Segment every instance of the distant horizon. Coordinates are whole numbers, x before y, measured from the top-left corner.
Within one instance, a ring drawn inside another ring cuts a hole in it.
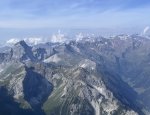
[[[7,40],[11,38],[18,38],[22,39],[20,38],[33,37],[49,37],[54,34],[57,34],[58,30],[62,31],[60,32],[68,36],[73,36],[80,33],[87,34],[93,34],[101,36],[109,36],[123,34],[139,34],[143,32],[144,28],[148,27],[147,26],[143,28],[137,28],[139,27],[133,28],[31,28],[33,29],[29,28],[20,29],[18,28],[0,28],[0,40],[3,41]]]
[[[143,32],[144,28],[149,27],[150,25],[150,0],[107,0],[109,1],[103,0],[53,0],[55,1],[49,0],[9,0],[2,0],[0,4],[0,42],[2,43],[7,40],[13,38],[18,38],[20,39],[28,37],[49,37],[54,34],[59,30],[63,31],[61,32],[70,36],[80,33],[89,34],[94,34],[104,36],[108,36],[120,34],[134,34]]]
[[[85,37],[89,36],[92,37],[96,37],[101,36],[107,38],[120,35],[135,35],[133,34],[146,35],[146,34],[150,35],[150,28],[149,26],[145,26],[147,27],[140,29],[139,27],[138,31],[139,30],[137,33],[137,27],[135,32],[135,29],[131,28],[130,29],[124,28],[121,30],[120,28],[114,29],[102,28],[82,29],[73,28],[75,29],[63,28],[59,29],[55,28],[48,28],[42,29],[36,28],[35,30],[33,29],[15,29],[17,30],[11,29],[5,29],[7,30],[5,34],[4,32],[5,31],[0,31],[0,33],[2,32],[6,38],[3,38],[1,41],[0,45],[4,46],[7,45],[16,43],[22,40],[25,40],[25,42],[30,43],[42,43],[51,42],[51,40],[57,41],[61,40],[59,41],[70,39],[74,40],[78,38],[79,37]],[[8,35],[7,37],[5,36]]]
[[[112,31],[118,33],[121,31],[128,32],[128,28],[133,33],[138,32],[147,26],[150,26],[150,1],[148,0],[107,0],[109,1],[101,0],[75,0],[77,1],[71,0],[54,0],[56,1],[48,0],[20,0],[3,0],[0,4],[0,39],[5,38],[18,36],[23,36],[27,34],[34,35],[45,35],[48,33],[46,28],[55,28],[60,29],[64,28],[68,29],[77,28],[81,29],[84,28],[89,29],[104,28],[108,29],[105,31],[115,29]],[[127,28],[123,29],[117,30],[117,28]],[[108,31],[108,34],[112,33]],[[7,35],[10,34],[10,36]]]

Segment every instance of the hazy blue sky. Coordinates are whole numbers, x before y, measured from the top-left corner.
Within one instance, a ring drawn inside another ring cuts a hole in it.
[[[7,28],[25,29],[30,28],[30,29],[37,28],[112,28],[142,28],[146,26],[150,25],[150,0],[1,0],[0,3],[0,28],[3,32],[4,33],[0,32],[0,35],[3,34],[7,33]],[[5,28],[4,30],[2,29]]]

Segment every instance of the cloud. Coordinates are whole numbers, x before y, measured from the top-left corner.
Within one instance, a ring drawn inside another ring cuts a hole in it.
[[[138,21],[138,22],[142,23],[147,22],[149,23],[149,12],[145,9],[141,14],[138,10],[138,9],[149,8],[150,4],[150,0],[68,0],[36,0],[5,0],[1,2],[0,7],[0,27],[15,28],[24,28],[51,27],[75,27],[85,27],[85,25],[89,27],[94,27],[96,26],[101,27],[106,25],[110,23],[110,22],[114,24],[115,25],[119,23],[117,22],[122,20],[130,23],[135,23],[136,21],[131,21],[134,20],[139,20],[139,18],[143,18],[140,20],[144,20],[144,22],[142,22]],[[117,10],[118,11],[124,11],[120,13],[123,14],[127,12],[128,16],[123,16],[125,17],[119,15],[116,17],[113,15],[117,15]],[[138,13],[136,18],[136,14],[133,15],[129,15],[132,9],[135,9],[134,13]],[[102,14],[106,12],[109,12],[108,13],[108,17]],[[116,12],[110,12],[107,11],[113,11],[111,10],[116,10]],[[114,17],[115,21],[109,20]],[[125,22],[121,22],[120,26],[122,24],[127,25],[123,23]],[[110,24],[109,27],[113,27]]]
[[[37,44],[45,42],[42,38],[32,37],[28,38],[25,38],[24,41],[29,44],[33,45],[37,45]]]
[[[36,45],[42,43],[51,42],[56,43],[57,42],[62,43],[68,41],[68,37],[64,34],[59,31],[61,30],[58,30],[58,33],[54,34],[50,37],[44,37],[46,38],[42,37],[34,37],[20,38],[12,38],[7,41],[6,40],[6,45],[13,45],[20,41],[20,40],[24,40],[27,44],[32,45]]]
[[[83,39],[84,37],[85,36],[81,33],[77,34],[75,37],[76,41],[79,41]]]
[[[143,31],[144,36],[145,35],[149,33],[150,33],[150,27],[149,26],[145,27],[145,29]]]
[[[30,38],[25,38],[23,39],[27,44],[32,45],[38,45],[36,44],[47,42],[45,39],[38,37],[28,37]],[[22,39],[16,38],[13,38],[9,39],[7,42],[6,40],[6,45],[13,45],[20,41]]]
[[[13,45],[20,41],[20,40],[16,38],[12,38],[7,41],[6,42],[7,45]]]
[[[49,38],[50,37],[43,38],[45,37],[33,37],[21,38],[23,39],[19,38],[12,38],[7,41],[6,40],[6,45],[13,45],[20,41],[20,40],[24,40],[27,44],[32,45],[36,45],[42,43],[51,42],[56,43],[57,42],[62,43],[67,41],[68,39],[69,38],[64,35],[66,34],[61,33],[59,29],[58,32],[59,33],[54,34]]]
[[[65,35],[60,32],[60,30],[58,30],[58,33],[53,35],[52,34],[51,41],[51,42],[56,43],[57,42],[61,43],[66,41],[67,39]]]

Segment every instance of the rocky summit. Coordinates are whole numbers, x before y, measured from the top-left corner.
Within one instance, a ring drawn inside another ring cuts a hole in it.
[[[45,43],[29,46],[25,41],[21,41],[10,47],[4,50],[0,50],[0,115],[149,115],[150,113],[150,62],[150,40],[148,37],[137,35],[119,35],[110,38],[98,37],[94,37],[92,38],[86,37],[79,40],[70,40],[69,42],[57,43]]]

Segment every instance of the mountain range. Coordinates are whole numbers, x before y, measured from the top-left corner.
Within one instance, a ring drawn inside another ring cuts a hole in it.
[[[149,115],[150,113],[150,70],[150,40],[148,36],[140,35],[119,35],[108,38],[102,37],[84,37],[81,39],[64,42],[51,42],[35,44],[31,46],[24,41],[18,41],[13,46],[1,47],[0,50],[0,114],[7,115]]]

